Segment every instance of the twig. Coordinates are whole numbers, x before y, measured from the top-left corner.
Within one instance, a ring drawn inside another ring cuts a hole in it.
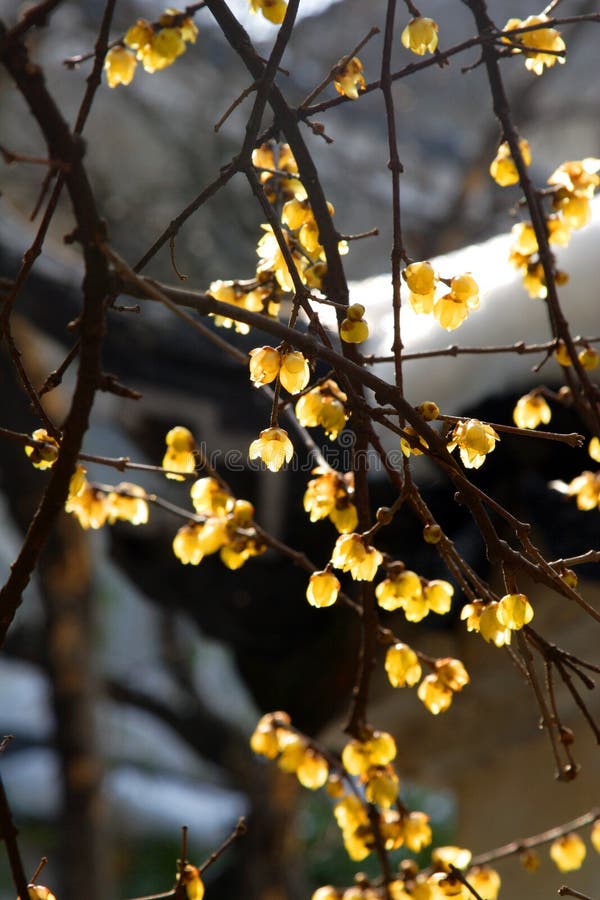
[[[247,833],[247,827],[245,818],[241,817],[233,831],[220,847],[209,856],[207,860],[198,867],[200,874],[201,874],[213,864],[234,842]]]
[[[18,831],[13,821],[1,776],[0,777],[0,834],[5,843],[13,880],[18,895],[17,900],[28,900],[29,896],[28,885],[17,841]]]
[[[600,807],[594,807],[582,815],[561,825],[552,828],[540,833],[521,839],[516,840],[495,849],[473,857],[471,864],[479,866],[520,853],[524,850],[534,848],[543,844],[549,843],[562,836],[572,831],[576,831],[594,823],[600,816]]]

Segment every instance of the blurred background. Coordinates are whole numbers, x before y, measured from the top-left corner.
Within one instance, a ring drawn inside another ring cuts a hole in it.
[[[50,861],[42,878],[62,900],[109,900],[167,891],[173,880],[182,824],[189,825],[189,856],[197,864],[227,836],[241,814],[249,817],[250,832],[206,873],[209,896],[222,899],[241,889],[251,898],[306,898],[321,883],[349,884],[357,867],[347,860],[326,796],[299,791],[294,779],[253,758],[247,741],[261,712],[284,707],[298,726],[338,749],[354,675],[358,623],[344,610],[314,611],[304,601],[305,576],[270,552],[232,574],[211,557],[192,570],[175,561],[170,546],[178,521],[153,508],[149,525],[83,533],[72,519],[62,518],[16,620],[0,664],[0,732],[15,735],[0,764],[30,871],[44,854]],[[463,658],[474,682],[440,721],[432,718],[415,698],[376,682],[372,719],[398,736],[404,799],[431,814],[436,843],[463,843],[478,852],[576,816],[598,800],[594,745],[578,722],[576,748],[583,772],[573,785],[553,784],[551,755],[520,677],[503,655],[465,634],[452,613],[440,627],[391,624],[428,653]],[[215,134],[213,126],[250,79],[205,10],[197,14],[198,40],[172,67],[151,76],[139,70],[129,88],[100,88],[85,134],[87,167],[115,248],[131,262],[138,260],[165,227],[237,152],[251,99],[242,104]],[[184,424],[211,450],[245,448],[267,416],[267,404],[234,363],[150,303],[138,314],[110,315],[104,368],[144,396],[140,402],[100,395],[85,450],[160,464],[167,429]],[[460,73],[478,60],[472,50],[443,69],[435,66],[395,83],[405,236],[413,258],[427,257],[508,230],[519,190],[501,191],[486,173],[499,141],[482,66]],[[346,266],[349,278],[360,279],[387,271],[391,244],[388,151],[382,98],[377,92],[318,116],[333,144],[305,131],[341,234],[379,229],[379,236],[352,243]],[[540,185],[563,160],[600,155],[597,74],[598,25],[566,26],[567,62],[537,78],[516,58],[502,64],[516,124],[532,145],[532,177]],[[64,200],[14,319],[15,336],[34,382],[41,384],[72,344],[67,325],[79,312],[80,259],[62,240],[73,224]],[[262,215],[239,176],[186,223],[176,240],[177,264],[191,289],[205,290],[213,279],[253,276]],[[304,0],[279,82],[291,103],[298,104],[339,59],[385,18],[385,3],[344,0],[330,4]],[[28,42],[67,118],[73,121],[91,63],[69,71],[62,60],[92,49],[104,5],[98,0],[66,1]],[[335,533],[328,522],[309,527],[300,510],[306,476],[247,471],[226,472],[236,494],[254,502],[260,523],[322,564]],[[0,441],[0,576],[9,569],[48,475],[32,469],[20,447]],[[0,165],[0,277],[13,277],[37,227],[28,221],[44,174],[37,166]],[[6,76],[0,73],[0,145],[15,152],[45,155],[37,127]],[[552,637],[582,655],[592,654],[598,641],[572,610],[546,597],[541,614]],[[473,36],[470,14],[459,0],[429,0],[421,12],[439,22],[441,49]],[[561,878],[546,859],[538,876],[526,876],[513,860],[502,868],[507,897],[543,898],[556,890]],[[0,360],[2,426],[23,432],[37,427],[5,356]],[[111,35],[118,37],[140,16],[154,21],[164,9],[158,2],[120,0]],[[241,1],[230,4],[266,56],[275,30]],[[430,577],[443,576],[433,551],[399,543],[410,565]],[[484,566],[482,547],[457,510],[452,536],[474,561]],[[185,507],[186,488],[151,475],[129,479]],[[488,3],[496,24],[541,11],[516,0]],[[379,77],[381,34],[361,51],[367,82]],[[600,870],[592,860],[568,883],[591,892]],[[146,273],[174,282],[167,248],[152,261]],[[398,39],[407,15],[400,4],[394,69],[415,61]],[[67,408],[70,379],[47,399],[58,420]],[[564,16],[600,10],[598,2],[562,2]],[[9,26],[20,12],[14,0],[0,0],[0,18]],[[119,474],[90,465],[89,478],[116,484]],[[590,522],[576,511],[565,527],[576,535]],[[0,892],[12,896],[7,864],[1,859]],[[256,345],[239,336],[231,337],[243,350]]]

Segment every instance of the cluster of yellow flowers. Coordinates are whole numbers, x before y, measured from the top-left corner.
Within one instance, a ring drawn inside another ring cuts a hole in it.
[[[546,218],[548,240],[551,245],[565,246],[569,243],[572,231],[583,227],[591,217],[590,201],[600,182],[600,158],[587,158],[582,160],[566,161],[557,168],[548,179],[547,183],[553,188],[552,199],[553,213]],[[522,222],[512,228],[513,241],[508,260],[523,273],[523,283],[530,296],[543,298],[548,295],[542,265],[539,259],[539,251],[537,239],[531,222]],[[558,271],[555,276],[557,284],[563,284],[569,279],[565,273]],[[563,364],[571,364],[567,353],[567,361]]]
[[[120,84],[127,85],[131,82],[134,76],[138,60],[142,62],[145,71],[152,73],[163,69],[172,64],[186,49],[186,43],[195,43],[198,31],[193,19],[178,10],[169,8],[160,17],[157,25],[141,18],[127,31],[123,39],[123,43],[111,48],[106,55],[104,66],[109,87],[114,88]]]
[[[354,472],[342,474],[326,467],[317,467],[312,472],[319,476],[309,481],[304,496],[303,503],[305,511],[309,513],[311,522],[315,522],[328,517],[341,534],[352,532],[358,524],[358,516],[355,504],[351,501],[354,495]]]
[[[434,53],[437,48],[438,42],[438,25],[433,19],[425,17],[415,17],[409,21],[408,25],[404,29],[401,35],[401,43],[407,49],[418,55],[423,55],[427,52]]]
[[[267,20],[274,24],[281,24],[285,16],[287,5],[286,0],[248,0],[250,11],[254,14],[260,11]]]
[[[498,601],[485,603],[481,600],[476,600],[465,605],[461,612],[461,619],[466,621],[466,626],[469,631],[479,632],[486,641],[493,643],[498,647],[511,644],[512,632],[521,629],[533,619],[534,611],[525,594],[506,594]]]
[[[122,483],[107,491],[101,489],[86,480],[86,468],[78,465],[70,481],[69,493],[65,506],[66,512],[74,514],[84,529],[100,529],[105,523],[113,524],[117,521],[127,521],[134,525],[146,524],[150,515],[145,491],[140,487],[130,483]]]
[[[277,293],[271,281],[269,273],[265,275],[259,274],[255,279],[247,280],[216,280],[211,283],[207,294],[219,301],[233,305],[251,312],[256,312],[273,318],[277,317],[280,307],[281,298]],[[226,316],[214,314],[212,318],[217,326],[229,329],[233,327],[239,334],[249,334],[250,328],[247,324]]]
[[[416,862],[407,859],[403,861],[401,869],[396,879],[385,886],[371,884],[363,873],[357,875],[355,885],[344,890],[338,890],[332,885],[323,886],[313,893],[312,900],[380,900],[388,896],[393,900],[441,900],[449,896],[462,900],[471,900],[473,895],[460,880],[450,872],[450,865],[471,857],[470,852],[459,847],[438,847],[431,852],[435,856],[434,871],[420,871]],[[491,900],[497,900],[501,883],[499,874],[489,866],[473,866],[464,873],[469,883],[479,896]],[[463,868],[469,864],[463,862]]]
[[[451,704],[454,694],[462,689],[471,680],[462,662],[457,659],[446,657],[435,660],[432,664],[434,670],[424,678],[417,690],[418,697],[432,714],[436,715],[447,710]],[[416,652],[405,643],[399,642],[391,645],[386,652],[385,667],[390,683],[393,687],[415,686],[420,680],[422,675],[422,667]]]
[[[564,54],[566,46],[558,30],[551,27],[539,27],[534,30],[526,32],[521,32],[509,37],[503,38],[504,43],[520,45],[513,49],[512,53],[525,53],[525,67],[539,76],[543,73],[544,67],[550,68],[557,63],[561,64],[565,62]],[[536,26],[543,26],[550,20],[546,14],[532,15],[523,20],[516,18],[509,19],[504,27],[503,31],[508,32],[525,27]]]
[[[250,378],[256,387],[271,383],[278,377],[282,386],[292,394],[299,393],[307,386],[310,376],[309,363],[300,351],[292,351],[281,352],[277,349],[269,346],[264,346],[250,351]]]
[[[198,565],[204,557],[219,552],[221,561],[230,569],[237,570],[250,558],[264,552],[266,547],[259,537],[253,524],[254,506],[248,501],[235,499],[225,486],[220,483],[212,475],[195,481],[190,490],[191,500],[197,515],[203,517],[202,522],[191,522],[179,529],[173,541],[173,550],[177,558],[184,564]]]
[[[479,307],[479,290],[476,280],[468,273],[458,275],[449,280],[441,279],[427,260],[409,264],[402,274],[409,288],[409,302],[415,312],[421,314],[432,314],[444,329],[451,331],[459,327],[471,311]],[[445,283],[451,290],[441,296],[435,297],[439,283]]]
[[[388,566],[388,577],[377,585],[375,592],[379,606],[388,611],[402,609],[407,620],[413,622],[418,622],[427,616],[430,611],[442,615],[447,613],[450,609],[454,590],[451,584],[442,580],[434,580],[430,581],[405,568],[404,563],[396,562]]]
[[[301,283],[320,291],[326,272],[325,252],[319,241],[318,228],[304,188],[298,176],[298,167],[289,145],[268,142],[253,150],[252,162],[259,172],[260,181],[271,204],[281,211],[282,233]],[[284,294],[294,292],[294,281],[272,226],[264,223],[261,227],[264,232],[257,245],[258,262],[254,280],[219,280],[212,282],[207,293],[216,299],[250,311],[276,317]],[[229,317],[213,316],[217,325],[229,328],[233,326],[241,333],[248,333],[250,327]],[[340,240],[338,247],[340,253],[348,253],[348,243]],[[333,205],[328,204],[330,215],[334,213]]]
[[[278,711],[262,715],[250,739],[251,750],[271,760],[277,760],[278,766],[285,772],[295,775],[304,787],[315,790],[323,786],[330,776],[329,764],[323,755],[302,735],[292,728],[290,716],[286,712]]]
[[[327,379],[326,381],[302,395],[298,400],[295,407],[295,412],[300,424],[305,427],[322,427],[330,440],[334,440],[345,425],[349,418],[345,406],[347,396],[333,379]]]
[[[338,67],[335,71],[334,76],[334,86],[338,93],[351,99],[358,99],[359,91],[363,91],[366,86],[363,74],[363,65],[358,57],[354,56],[342,66]]]
[[[491,176],[496,182],[501,187],[511,186],[519,182],[519,176],[516,164],[512,157],[508,141],[503,141],[499,147],[496,156],[490,165],[489,171]],[[519,139],[519,146],[524,163],[528,166],[531,164],[531,154],[528,141],[524,139]]]

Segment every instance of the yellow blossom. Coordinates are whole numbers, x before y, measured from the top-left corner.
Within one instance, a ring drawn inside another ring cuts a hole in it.
[[[479,626],[477,630],[487,642],[491,642],[500,647],[511,643],[511,629],[502,623],[498,617],[498,601],[492,601],[483,608],[479,616]]]
[[[589,346],[582,349],[578,354],[578,359],[582,367],[587,371],[591,371],[597,368],[600,360],[600,357],[597,351]]]
[[[469,632],[473,631],[478,632],[480,631],[480,622],[481,616],[485,608],[485,603],[481,600],[475,600],[471,603],[465,604],[462,609],[460,617],[462,621],[466,621],[466,627]]]
[[[426,261],[412,263],[406,267],[402,274],[409,288],[409,300],[411,307],[415,312],[428,314],[433,311],[433,303],[438,279],[430,262]]]
[[[566,246],[569,244],[571,236],[571,227],[564,217],[555,215],[551,215],[546,220],[548,240],[551,245]]]
[[[561,64],[565,62],[564,56],[565,44],[558,31],[550,26],[526,32],[522,32],[509,38],[502,38],[505,43],[511,42],[522,46],[526,58],[525,63],[526,68],[537,75],[541,75],[545,67],[551,68],[557,62]],[[511,31],[517,28],[538,25],[542,25],[550,20],[546,14],[529,16],[524,20],[514,18],[509,20],[504,27],[504,31]],[[516,48],[512,52],[522,52]]]
[[[436,579],[428,582],[424,587],[423,592],[423,597],[430,611],[434,612],[439,615],[444,615],[450,611],[454,589],[450,583],[440,579]]]
[[[66,512],[75,514],[82,528],[87,529],[100,529],[105,523],[109,513],[109,507],[107,503],[107,496],[104,492],[85,481],[76,494],[70,494],[65,505]]]
[[[559,341],[554,352],[555,358],[560,365],[564,367],[568,367],[572,365],[572,361],[567,345],[563,341]]]
[[[159,24],[163,27],[176,27],[180,32],[182,39],[187,42],[195,43],[198,34],[198,30],[192,17],[188,16],[181,19],[182,11],[174,8],[167,8],[164,13],[159,16]]]
[[[364,776],[365,780],[365,798],[369,803],[373,803],[383,808],[388,809],[397,801],[399,789],[399,781],[398,777],[391,766],[376,766],[370,768]]]
[[[596,435],[590,441],[588,448],[588,452],[590,457],[595,461],[600,463],[600,440]]]
[[[423,812],[419,811],[412,811],[404,818],[403,823],[404,842],[407,848],[413,852],[417,853],[432,842],[432,832],[429,823],[429,816]]]
[[[531,621],[534,615],[533,609],[527,598],[524,594],[507,594],[500,599],[496,612],[499,623],[512,631],[519,630]]]
[[[249,456],[251,460],[260,458],[272,472],[279,471],[285,462],[289,463],[293,455],[294,449],[286,431],[278,427],[270,427],[260,432],[259,438],[252,442],[249,449]]]
[[[423,599],[423,588],[421,579],[416,573],[410,570],[403,570],[397,573],[393,573],[376,587],[375,591],[378,604],[387,611],[393,611],[399,608],[408,609],[407,618],[411,615],[409,621],[419,621],[427,615],[428,608]]]
[[[28,890],[29,900],[56,900],[56,896],[45,886],[37,884],[28,884]]]
[[[576,496],[577,507],[581,510],[588,511],[600,506],[600,473],[594,473],[590,471],[584,471],[569,483],[567,490],[568,496]]]
[[[106,501],[108,509],[108,520],[111,525],[117,520],[128,521],[134,525],[147,524],[149,515],[148,504],[146,500],[146,493],[141,487],[128,483],[122,483],[108,494]]]
[[[336,602],[341,585],[337,577],[332,573],[325,570],[313,572],[310,577],[306,595],[310,604],[319,608],[331,606]]]
[[[250,378],[256,387],[270,383],[276,379],[279,374],[282,360],[280,352],[275,348],[268,346],[264,346],[250,351]]]
[[[372,766],[387,766],[396,756],[396,744],[391,734],[381,731],[374,731],[369,739],[362,741],[353,738],[346,744],[342,752],[342,762],[349,775],[365,775]]]
[[[600,854],[600,819],[598,819],[594,822],[590,836],[590,840],[595,850]]]
[[[126,48],[121,46],[116,46],[109,49],[106,55],[104,63],[108,86],[112,89],[121,84],[126,85],[130,84],[133,79],[137,65],[136,55]]]
[[[418,456],[423,454],[429,445],[418,433],[415,428],[410,425],[405,425],[403,429],[403,435],[400,441],[400,447],[404,456],[408,458],[412,455]]]
[[[192,473],[195,469],[195,459],[194,455],[195,443],[192,433],[186,428],[182,426],[176,426],[168,432],[165,439],[167,450],[162,462],[162,467],[170,471],[165,476],[170,479],[182,481],[183,477],[170,472]]]
[[[528,257],[537,252],[538,248],[538,244],[533,225],[529,222],[522,222],[513,226],[511,230],[511,234],[513,238],[512,249],[524,257]]]
[[[600,169],[600,158],[586,158],[585,159],[568,161],[559,166],[548,179],[548,184],[557,186],[566,192],[566,197],[592,198],[595,190],[600,184],[600,177],[598,173]],[[559,198],[564,195],[559,192]]]
[[[204,555],[198,541],[198,535],[200,526],[196,524],[182,526],[177,532],[173,541],[173,551],[176,557],[185,565],[189,564],[193,565],[197,565],[201,562]]]
[[[151,43],[154,36],[154,29],[150,22],[140,17],[134,25],[129,28],[124,37],[124,43],[130,48],[136,50],[140,50]]]
[[[355,504],[346,497],[338,499],[329,513],[329,517],[332,522],[340,534],[346,534],[354,531],[358,524],[358,513]]]
[[[465,319],[470,311],[479,308],[479,289],[476,281],[468,272],[452,278],[449,293],[434,301],[433,308],[433,314],[442,327],[450,331],[459,327]]]
[[[342,321],[340,328],[340,336],[343,341],[347,343],[352,343],[356,344],[364,342],[369,337],[369,329],[366,320],[361,318],[357,319],[353,318],[349,316]]]
[[[40,447],[29,445],[25,445],[25,453],[35,467],[41,470],[51,468],[57,460],[59,452],[59,445],[56,439],[50,435],[45,429],[36,429],[31,436],[34,441],[44,442],[45,446]]]
[[[476,866],[466,872],[466,878],[469,883],[481,897],[485,897],[488,900],[497,900],[501,885],[501,880],[497,871],[487,866]]]
[[[425,17],[416,17],[411,19],[403,31],[401,37],[401,41],[404,47],[410,50],[417,55],[423,55],[427,52],[433,53],[436,50],[438,42],[438,25],[433,19]]]
[[[212,476],[199,479],[192,484],[190,494],[195,511],[200,515],[211,516],[223,516],[234,508],[234,499],[229,492]]]
[[[289,715],[282,710],[262,715],[250,739],[250,745],[253,752],[271,759],[276,759],[288,734],[287,728],[291,723]]]
[[[359,91],[363,91],[366,86],[363,74],[363,66],[359,58],[355,56],[350,59],[346,64],[335,71],[334,86],[337,92],[353,100],[358,99]]]
[[[328,437],[333,440],[343,428],[348,418],[344,404],[347,399],[346,394],[340,390],[337,384],[333,380],[329,379],[301,396],[296,404],[295,411],[299,421],[304,427],[314,427],[318,425],[323,427]]]
[[[519,428],[528,429],[534,429],[541,424],[548,424],[551,419],[551,410],[543,396],[534,392],[523,396],[519,399],[513,411],[513,419],[515,423]]]
[[[149,43],[139,49],[137,56],[142,62],[144,69],[149,73],[162,70],[172,64],[179,56],[185,52],[186,46],[178,28],[163,28],[154,33]]]
[[[403,687],[407,685],[411,686],[417,683],[421,679],[422,670],[417,656],[413,650],[407,645],[402,643],[396,643],[388,648],[385,659],[385,667],[390,683],[395,687]]]
[[[419,687],[417,693],[419,698],[434,716],[448,709],[451,704],[453,696],[452,691],[442,684],[435,674],[430,674],[424,678]]]
[[[339,900],[339,892],[331,885],[327,885],[318,888],[312,895],[311,900]]]
[[[569,195],[562,197],[558,196],[553,199],[553,206],[560,214],[565,221],[567,226],[575,230],[581,228],[589,222],[591,218],[591,211],[590,202],[587,198],[574,195]]]
[[[194,865],[187,863],[178,877],[178,880],[185,885],[185,892],[186,900],[203,900],[205,891],[204,884],[200,875],[199,869]]]
[[[285,16],[287,4],[284,0],[249,0],[250,11],[253,13],[260,11],[267,20],[274,24],[281,24]]]
[[[436,675],[440,683],[453,692],[459,692],[466,685],[470,682],[470,678],[462,662],[457,659],[448,657],[439,659],[435,663]]]
[[[312,748],[308,747],[305,751],[302,759],[296,771],[299,782],[305,787],[310,789],[315,790],[323,786],[327,781],[329,774],[329,767],[327,762],[322,755]]]
[[[294,291],[294,282],[276,237],[270,225],[261,225],[265,233],[260,239],[257,246],[257,253],[261,260],[257,268],[257,273],[272,272],[279,285],[283,291],[290,292]],[[290,233],[283,231],[284,237],[290,251],[299,278],[304,283],[306,279],[304,273],[308,263],[306,257],[299,252],[297,245]]]
[[[452,845],[435,847],[432,852],[432,865],[437,868],[449,871],[451,865],[459,869],[466,869],[471,861],[472,855],[471,851],[467,849]]]
[[[353,533],[340,535],[337,540],[334,548],[331,561],[333,566],[345,572],[349,571],[354,580],[363,581],[372,581],[375,576],[377,570],[383,559],[381,553],[373,547],[366,546],[360,534]]]
[[[519,177],[516,165],[512,157],[508,142],[504,141],[499,147],[495,158],[492,162],[489,169],[490,174],[499,186],[510,186],[518,183]],[[528,166],[531,164],[531,156],[529,144],[525,139],[520,139],[519,144],[524,163]]]
[[[586,855],[586,845],[582,839],[578,834],[571,832],[553,841],[550,848],[550,857],[560,871],[565,872],[575,870],[580,868]]]
[[[486,455],[494,450],[499,437],[495,430],[491,426],[474,419],[459,422],[452,431],[451,438],[448,448],[450,452],[457,446],[459,447],[461,460],[466,468],[479,468],[485,460]]]
[[[85,478],[87,471],[82,465],[78,464],[75,469],[70,479],[68,500],[69,499],[79,496],[85,489],[87,483]]]
[[[306,192],[298,177],[298,166],[288,144],[282,144],[278,146],[273,143],[264,143],[252,152],[252,164],[259,169],[277,170],[292,177],[276,174],[272,171],[262,171],[259,176],[268,198],[272,202],[278,197],[283,200],[295,197],[300,200],[306,199]]]
[[[310,376],[309,364],[307,360],[300,351],[289,351],[282,356],[279,374],[281,384],[291,394],[299,393],[307,386]]]
[[[320,477],[309,480],[304,496],[303,503],[305,511],[309,513],[312,522],[318,521],[328,516],[340,533],[347,533],[353,531],[357,524],[358,518],[356,507],[351,501],[354,491],[354,482],[353,473],[341,474],[327,468],[318,467],[312,471]]]

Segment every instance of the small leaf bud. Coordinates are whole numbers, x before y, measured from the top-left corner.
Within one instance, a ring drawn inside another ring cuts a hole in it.
[[[431,544],[437,544],[441,540],[443,532],[440,526],[436,523],[427,523],[423,529],[423,538],[426,543]]]

